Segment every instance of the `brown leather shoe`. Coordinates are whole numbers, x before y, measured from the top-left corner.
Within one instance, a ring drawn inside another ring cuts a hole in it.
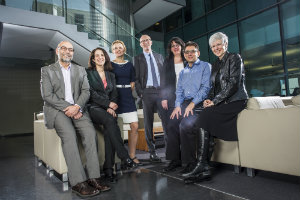
[[[85,181],[86,182],[83,182],[79,183],[72,187],[72,192],[76,193],[78,196],[83,197],[89,197],[94,196],[99,194],[100,192],[99,190],[92,187]]]
[[[111,188],[109,186],[105,185],[102,183],[100,183],[100,179],[98,177],[97,179],[95,178],[91,179],[90,179],[87,181],[89,185],[95,188],[96,189],[100,190],[102,192],[109,191]]]

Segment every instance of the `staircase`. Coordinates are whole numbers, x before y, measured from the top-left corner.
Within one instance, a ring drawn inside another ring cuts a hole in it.
[[[82,8],[72,8],[72,3],[75,1],[68,1],[68,9],[63,5],[46,4],[39,2],[39,6],[33,5],[36,9],[31,9],[31,11],[7,6],[0,6],[0,20],[3,24],[2,42],[1,46],[7,44],[8,48],[12,46],[10,42],[15,41],[14,38],[24,38],[20,42],[25,44],[19,46],[27,47],[27,49],[23,49],[29,51],[28,46],[39,45],[48,47],[48,49],[55,49],[58,43],[63,40],[68,40],[72,42],[75,48],[74,61],[75,62],[83,66],[87,66],[89,55],[91,50],[97,47],[101,47],[106,49],[109,53],[111,42],[117,39],[123,40],[127,47],[126,59],[131,59],[135,54],[135,44],[137,40],[134,36],[134,29],[128,24],[101,5],[98,1],[90,1],[94,3],[90,5],[89,1],[81,0]],[[18,36],[16,30],[26,27],[30,34],[25,35],[23,30]],[[13,38],[9,37],[13,31],[16,36]],[[4,50],[1,54],[2,55],[6,54]]]

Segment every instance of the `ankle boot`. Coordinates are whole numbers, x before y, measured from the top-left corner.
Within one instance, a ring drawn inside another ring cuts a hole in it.
[[[210,168],[208,164],[209,143],[209,133],[203,129],[201,127],[200,130],[196,133],[198,134],[197,141],[197,163],[195,167],[192,171],[188,173],[182,174],[183,177],[195,177],[204,172],[209,172],[210,175]]]

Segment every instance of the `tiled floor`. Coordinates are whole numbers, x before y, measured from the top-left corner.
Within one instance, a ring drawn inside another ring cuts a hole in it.
[[[218,166],[214,178],[210,181],[193,185],[184,185],[180,177],[176,172],[165,174],[161,173],[161,169],[166,163],[155,165],[150,165],[119,175],[119,180],[117,184],[112,185],[112,190],[101,194],[91,199],[127,200],[154,200],[158,199],[165,200],[173,200],[182,199],[187,200],[198,199],[208,200],[212,199],[216,200],[255,199],[284,199],[293,200],[300,199],[300,189],[299,178],[271,173],[261,172],[254,178],[247,177],[244,173],[240,174],[233,174],[230,166]],[[51,177],[47,176],[45,166],[35,167],[35,161],[33,153],[33,136],[27,136],[25,137],[13,137],[0,139],[0,168],[1,172],[0,181],[0,199],[7,200],[26,199],[48,200],[59,199],[81,199],[70,191],[63,192],[61,182],[55,177]],[[138,158],[147,158],[148,154],[139,154]],[[163,155],[163,150],[160,150],[160,155]]]

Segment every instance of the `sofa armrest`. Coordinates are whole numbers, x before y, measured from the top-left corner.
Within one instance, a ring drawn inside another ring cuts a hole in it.
[[[241,166],[251,168],[300,176],[300,108],[296,106],[294,107],[274,109],[254,110],[243,110],[239,115],[237,122],[238,133],[240,154]]]

